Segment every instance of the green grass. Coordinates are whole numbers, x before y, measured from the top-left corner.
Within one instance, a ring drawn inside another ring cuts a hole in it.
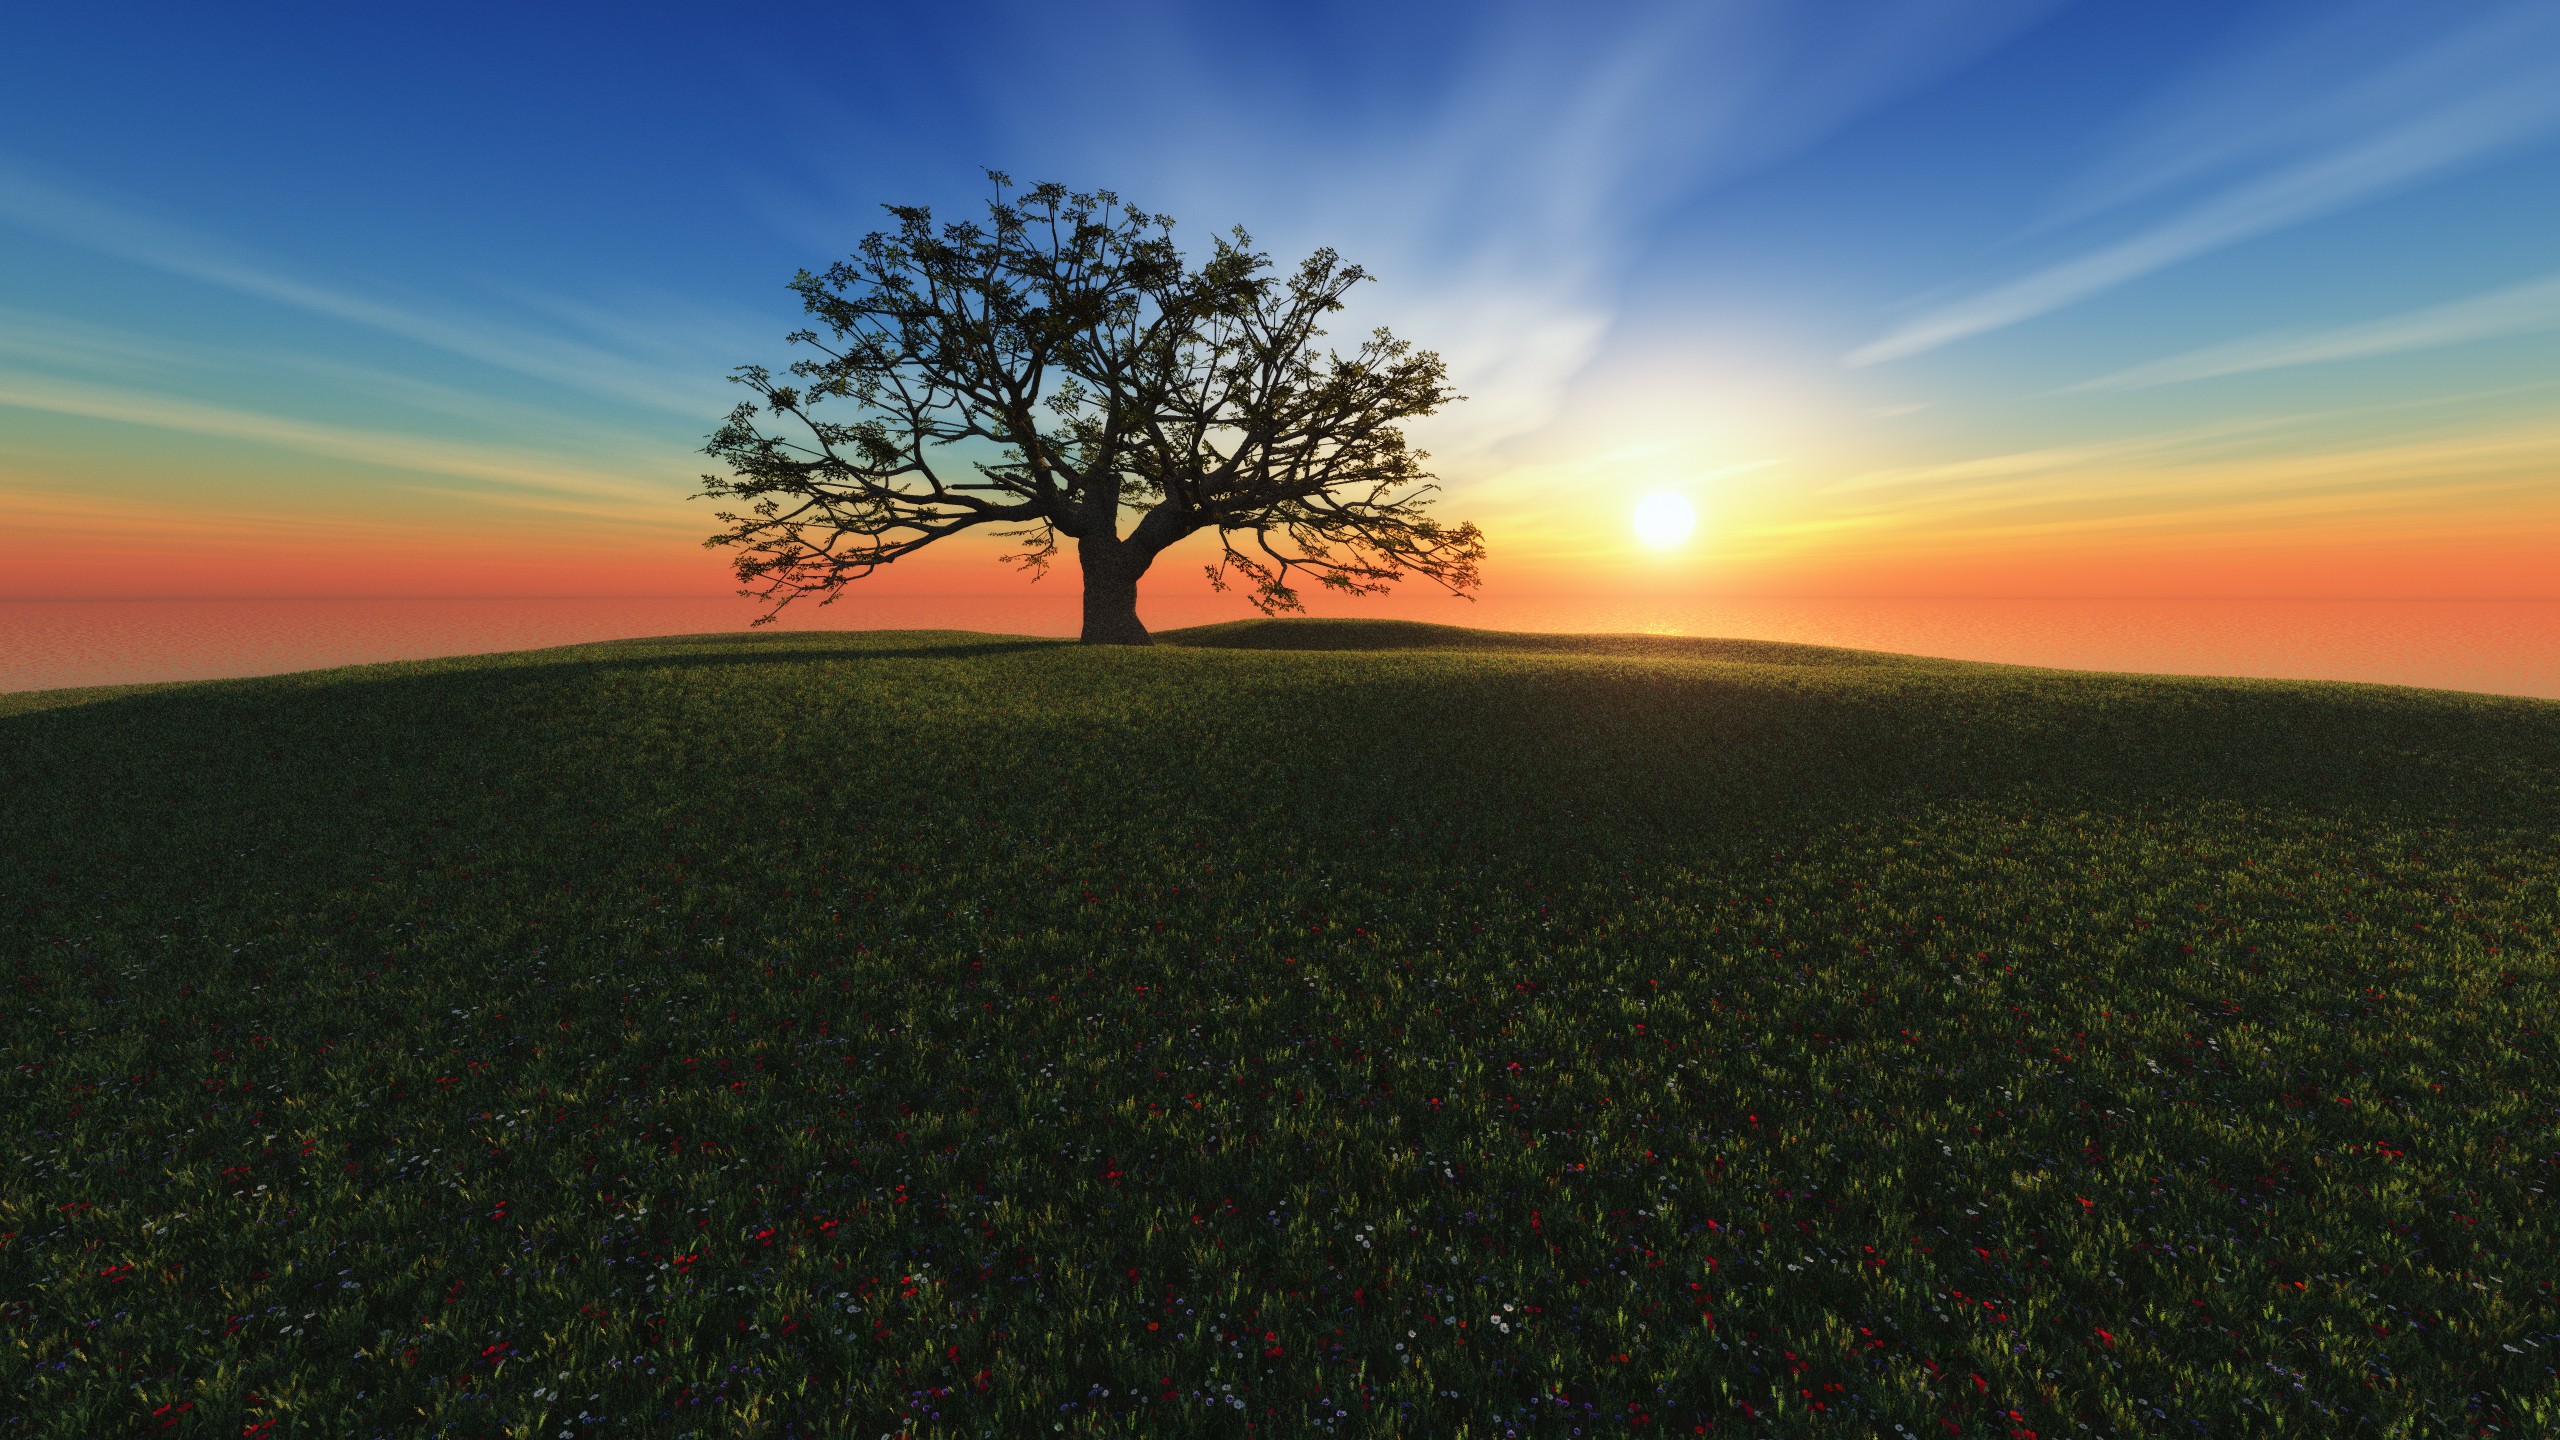
[[[951,633],[705,637],[8,702],[0,721],[0,1126],[0,1436],[1177,1435],[2548,1435],[2560,1430],[2560,1232],[2550,1196],[2560,1144],[2560,704],[2365,687],[2066,674],[1737,642],[1499,636],[1408,625],[1215,626],[1140,652]]]

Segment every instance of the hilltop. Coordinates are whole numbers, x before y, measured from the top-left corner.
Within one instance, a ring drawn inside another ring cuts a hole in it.
[[[1387,622],[1292,621],[1201,627],[1140,651],[951,632],[683,637],[220,682],[0,697],[0,1075],[0,1328],[13,1362],[0,1434],[441,1434],[1258,1434],[1935,1433],[2532,1432],[2560,1427],[2550,1190],[2560,1139],[2560,703],[2349,685],[2079,674],[1753,642],[1506,634]]]

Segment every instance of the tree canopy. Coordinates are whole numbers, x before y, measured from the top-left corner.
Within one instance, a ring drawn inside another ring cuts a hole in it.
[[[1084,580],[1084,640],[1146,644],[1135,586],[1162,552],[1198,531],[1214,531],[1220,549],[1207,576],[1268,614],[1302,608],[1301,583],[1366,595],[1418,575],[1461,595],[1478,586],[1483,537],[1473,524],[1444,525],[1427,512],[1437,487],[1401,427],[1455,400],[1442,359],[1378,328],[1348,353],[1320,348],[1321,323],[1367,275],[1326,248],[1283,273],[1237,228],[1194,264],[1173,243],[1171,218],[1124,206],[1116,195],[1044,184],[1019,192],[995,172],[986,222],[937,223],[926,207],[886,206],[896,226],[867,236],[850,258],[790,282],[817,324],[788,338],[810,352],[778,376],[758,365],[733,373],[758,398],[738,405],[705,447],[730,473],[704,477],[709,498],[739,502],[707,544],[731,548],[742,591],[780,609],[812,593],[831,603],[851,581],[960,532],[989,525],[1021,545],[1008,559],[1040,574],[1072,539]]]

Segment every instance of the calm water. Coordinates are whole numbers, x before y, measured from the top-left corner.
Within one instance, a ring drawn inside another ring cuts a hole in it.
[[[1543,597],[1463,605],[1419,599],[1339,613],[1385,614],[1517,630],[1638,631],[1809,642],[1959,658],[2088,669],[2354,680],[2560,698],[2560,601],[2404,601],[1797,599],[1639,601]],[[753,612],[732,598],[668,599],[76,601],[0,601],[0,691],[250,675],[346,664],[530,648],[639,636],[742,630]],[[794,624],[838,628],[956,628],[1065,636],[1077,625],[1072,591],[1024,596],[878,596],[797,617]],[[1146,602],[1145,615],[1157,629],[1243,617],[1243,607],[1230,599],[1170,597]]]

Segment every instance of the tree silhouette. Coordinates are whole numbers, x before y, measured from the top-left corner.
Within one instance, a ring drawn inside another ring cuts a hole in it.
[[[1238,228],[1194,268],[1173,245],[1170,218],[1126,208],[1111,192],[1074,193],[1051,183],[1010,196],[1011,182],[995,171],[987,223],[935,223],[927,208],[890,206],[896,229],[869,234],[852,257],[790,283],[821,327],[788,337],[813,352],[779,378],[757,365],[733,373],[759,397],[737,407],[704,448],[731,472],[705,478],[707,498],[745,502],[707,543],[732,548],[742,592],[780,609],[813,592],[830,604],[849,582],[953,534],[992,525],[1024,547],[1006,558],[1039,575],[1072,538],[1083,577],[1085,643],[1149,644],[1136,610],[1136,584],[1163,551],[1198,531],[1215,530],[1221,554],[1205,569],[1218,590],[1237,584],[1264,614],[1303,608],[1298,581],[1365,595],[1417,574],[1461,595],[1478,584],[1483,539],[1474,524],[1442,525],[1425,512],[1436,487],[1399,427],[1453,400],[1442,359],[1378,329],[1350,354],[1318,350],[1319,323],[1366,274],[1321,249],[1284,277]]]

